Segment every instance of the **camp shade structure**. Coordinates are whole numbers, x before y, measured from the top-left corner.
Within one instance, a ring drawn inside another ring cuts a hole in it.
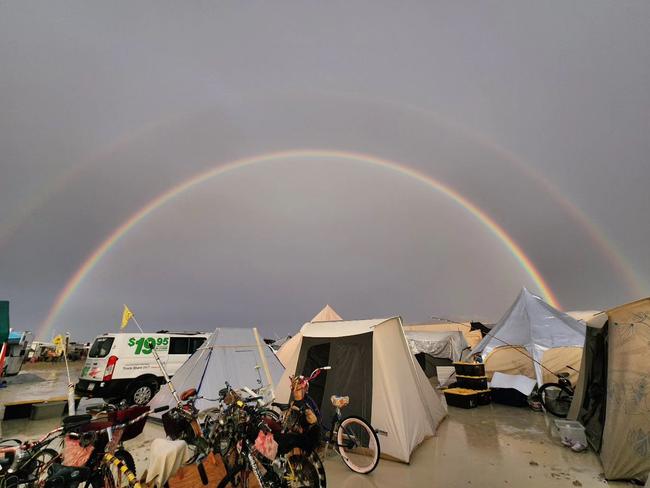
[[[218,399],[218,392],[228,383],[235,389],[245,387],[256,389],[261,387],[266,389],[275,388],[284,371],[284,369],[268,345],[261,340],[255,328],[217,328],[206,343],[196,350],[190,358],[177,370],[171,381],[179,394],[190,388],[196,388],[199,396],[206,397],[197,401],[197,408],[202,409],[218,405],[213,400]],[[169,389],[164,385],[150,402],[152,409],[166,405],[173,406],[175,402]]]
[[[568,418],[572,420],[577,420],[584,425],[589,444],[599,454],[606,479],[645,479],[650,471],[650,298],[645,298],[595,315],[586,321],[587,325],[586,341],[583,356],[583,364]]]
[[[558,381],[552,373],[568,372],[573,380],[577,380],[577,373],[567,366],[579,370],[582,351],[585,339],[585,325],[558,310],[523,288],[515,302],[495,326],[472,351],[471,354],[481,354],[489,378],[496,371],[509,374],[519,374],[536,379],[539,385],[549,381]]]
[[[482,340],[483,336],[480,330],[472,330],[471,322],[460,322],[456,323],[452,322],[450,323],[437,323],[415,324],[408,324],[404,325],[405,332],[461,332],[467,344],[470,348],[474,348]]]
[[[343,412],[344,416],[359,415],[369,421],[378,432],[382,454],[403,462],[409,462],[413,450],[426,438],[434,435],[437,427],[447,412],[445,399],[434,390],[410,351],[403,331],[401,317],[394,318],[305,324],[294,338],[291,353],[286,359],[286,370],[276,392],[279,401],[286,402],[290,397],[290,376],[297,374],[307,375],[316,368],[330,365],[332,369],[323,373],[311,383],[309,393],[319,406],[325,423],[329,422],[334,411],[329,398],[333,395],[349,396],[350,402]]]

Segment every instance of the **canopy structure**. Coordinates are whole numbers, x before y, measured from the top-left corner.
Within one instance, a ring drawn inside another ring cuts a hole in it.
[[[276,391],[279,402],[287,402],[290,396],[290,376],[297,374],[309,375],[314,368],[329,365],[333,368],[322,374],[312,382],[309,393],[319,406],[326,424],[331,419],[334,410],[330,402],[330,395],[348,395],[351,403],[345,408],[344,415],[359,415],[370,421],[373,427],[378,430],[382,453],[400,461],[409,462],[412,451],[426,438],[434,435],[438,425],[445,416],[447,410],[444,398],[432,388],[428,380],[410,352],[402,327],[401,317],[394,318],[305,324],[292,340],[291,351],[285,359],[286,371]]]
[[[535,378],[540,385],[556,377],[549,374],[545,377],[541,364],[553,372],[565,371],[577,379],[577,373],[567,365],[579,371],[581,356],[585,338],[585,326],[568,315],[558,310],[523,288],[517,299],[502,318],[473,350],[471,354],[481,354],[489,376],[496,371],[512,374],[520,374]]]
[[[606,479],[645,479],[650,472],[650,297],[613,308],[603,313],[596,313],[586,319],[587,329],[583,358],[583,364],[568,418],[580,421],[585,427],[588,443],[600,455]]]
[[[310,323],[323,322],[327,322],[338,321],[343,320],[335,310],[328,304],[318,313],[318,314],[311,319]]]
[[[470,348],[474,348],[482,340],[483,336],[480,330],[472,330],[471,322],[460,323],[450,322],[452,323],[410,324],[404,325],[405,332],[430,332],[434,333],[447,332],[461,332],[467,344]]]
[[[410,349],[413,354],[425,353],[437,358],[449,359],[452,362],[459,361],[466,359],[469,354],[470,349],[462,333],[463,332],[453,331],[429,332],[425,331],[409,331],[405,330],[405,335],[407,339]]]
[[[188,388],[196,388],[200,396],[207,397],[197,401],[197,408],[202,409],[217,405],[217,403],[206,399],[216,399],[220,389],[224,388],[226,381],[234,388],[248,387],[254,389],[261,388],[271,395],[283,373],[284,369],[269,346],[261,340],[256,328],[217,328],[206,343],[202,346],[181,366],[172,379],[172,383],[179,394]],[[164,405],[173,405],[175,402],[168,387],[164,384],[149,404],[153,409]]]

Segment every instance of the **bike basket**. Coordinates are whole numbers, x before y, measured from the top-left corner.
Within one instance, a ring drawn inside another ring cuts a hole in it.
[[[63,457],[63,465],[73,467],[81,467],[85,466],[94,449],[93,445],[82,447],[78,438],[73,438],[67,435],[64,440]]]
[[[331,401],[332,405],[336,408],[343,408],[349,404],[349,396],[340,397],[338,396],[332,395],[331,397]]]

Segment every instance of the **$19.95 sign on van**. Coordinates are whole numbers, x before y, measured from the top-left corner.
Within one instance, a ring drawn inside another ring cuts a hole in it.
[[[168,349],[169,341],[169,337],[160,337],[156,338],[150,337],[141,337],[138,339],[131,337],[128,341],[128,346],[131,348],[135,348],[134,353],[135,355],[146,354],[151,354],[154,345],[157,352],[166,352]]]

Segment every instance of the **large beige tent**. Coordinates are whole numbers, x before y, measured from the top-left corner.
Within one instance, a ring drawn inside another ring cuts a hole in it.
[[[582,369],[569,415],[569,419],[578,419],[585,427],[588,440],[593,449],[600,454],[606,479],[645,479],[650,471],[650,297],[595,315],[587,321],[587,330]]]
[[[412,451],[426,438],[434,435],[438,425],[445,416],[447,410],[444,397],[434,390],[411,353],[402,328],[401,317],[394,318],[305,324],[294,338],[293,353],[285,362],[286,371],[276,390],[278,401],[288,401],[290,394],[290,375],[299,374],[307,375],[317,367],[331,365],[331,369],[312,382],[309,393],[319,405],[326,423],[332,417],[333,409],[329,399],[333,394],[350,396],[350,405],[344,409],[344,415],[359,415],[370,421],[374,428],[378,430],[382,453],[403,462],[409,462]]]
[[[557,381],[553,373],[568,372],[571,380],[575,382],[579,371],[585,335],[585,325],[556,309],[524,288],[511,307],[485,338],[472,350],[472,354],[481,354],[489,378],[496,372],[524,375],[537,380],[538,384]]]

